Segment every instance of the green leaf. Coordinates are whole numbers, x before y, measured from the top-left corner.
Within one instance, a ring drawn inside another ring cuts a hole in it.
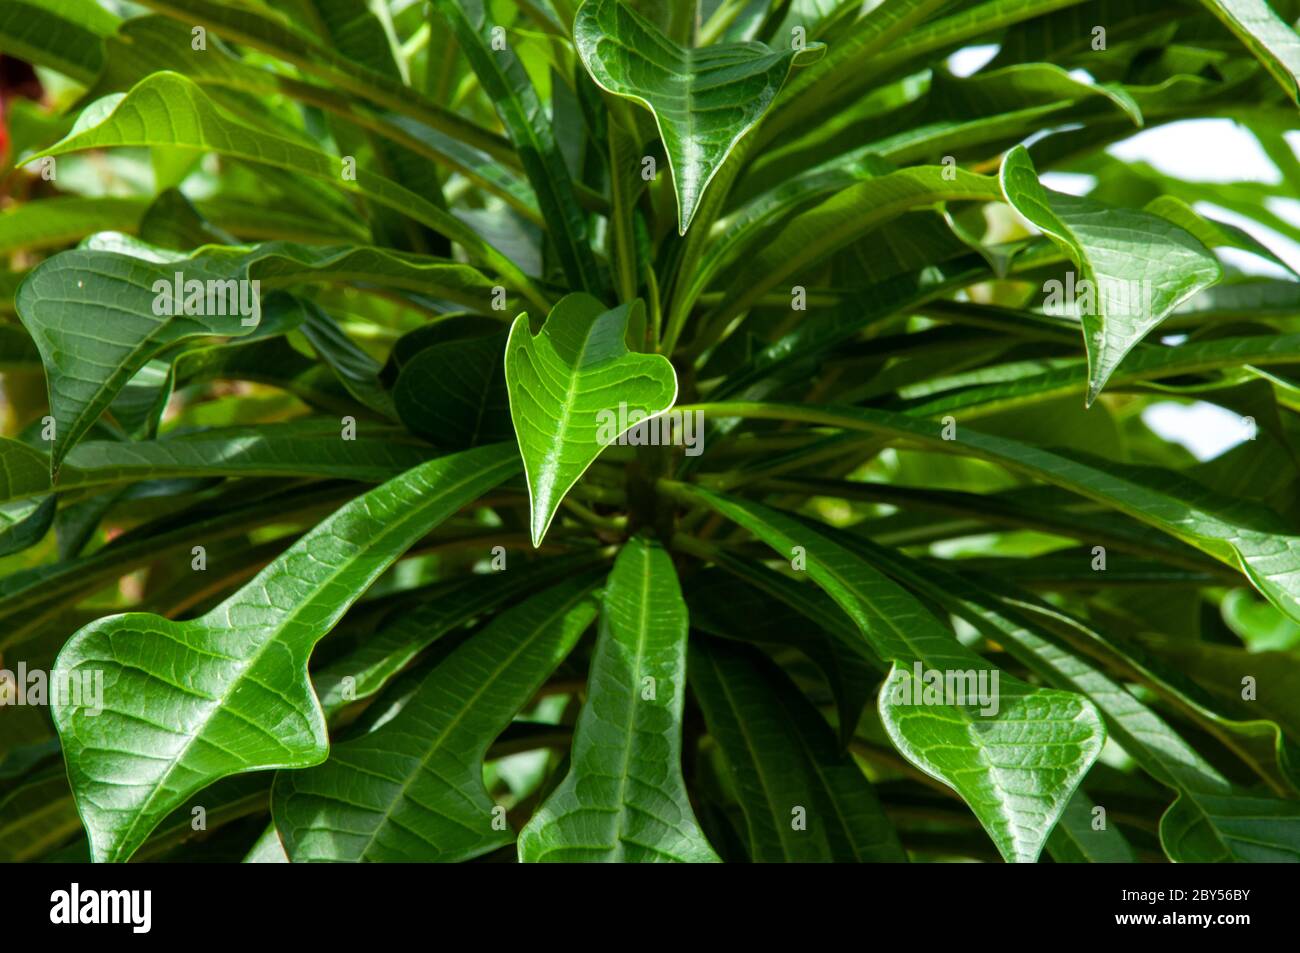
[[[38,450],[19,441],[6,437],[0,437],[0,501],[8,502],[45,494],[50,488],[48,457]]]
[[[1293,102],[1300,106],[1300,38],[1293,26],[1282,20],[1265,0],[1201,0],[1202,4],[1232,31],[1260,61],[1268,71],[1283,87]]]
[[[236,58],[216,42],[201,56],[175,57],[174,50],[191,42],[190,21],[176,22],[164,16],[140,16],[126,21],[106,42],[106,64],[87,99],[126,90],[153,73],[172,69],[190,77],[224,106],[249,118],[267,119],[249,98],[230,95],[232,90],[263,96],[284,93],[328,112],[335,118],[354,124],[382,139],[375,146],[394,161],[400,174],[409,171],[411,158],[422,157],[465,174],[469,179],[506,199],[535,221],[541,222],[531,192],[512,167],[494,160],[491,154],[452,137],[447,133],[431,126],[405,115],[372,111],[337,90],[289,79]],[[250,230],[266,220],[241,221],[237,233],[246,238],[276,237],[295,238],[319,233],[319,221],[313,230],[264,233]],[[467,138],[490,142],[508,153],[508,144],[481,130]],[[419,193],[417,176],[408,180],[405,175],[394,180]],[[290,125],[271,123],[283,135],[298,134]],[[440,117],[465,126],[464,120],[450,114]],[[431,169],[416,169],[427,180],[432,179]],[[262,206],[254,209],[263,214],[270,210]],[[331,222],[337,229],[347,222]],[[356,237],[342,230],[341,237]]]
[[[492,294],[489,280],[473,268],[439,259],[366,248],[327,246],[319,248],[271,242],[251,249],[209,247],[190,257],[172,253],[162,262],[145,261],[108,251],[76,250],[51,258],[32,271],[19,289],[16,309],[43,357],[56,429],[51,464],[56,472],[71,447],[86,433],[129,380],[153,358],[178,341],[207,334],[234,337],[250,334],[261,321],[260,285],[240,285],[233,282],[262,282],[266,289],[329,279],[363,281],[443,294],[470,302],[486,303]],[[182,301],[171,295],[173,307],[160,309],[158,287],[175,288],[177,273],[185,284],[196,280],[219,290],[213,308],[205,301],[198,314],[166,313],[181,310]],[[250,313],[241,313],[245,304],[251,304]]]
[[[1214,255],[1189,234],[1162,217],[1138,211],[1107,208],[1089,200],[1050,191],[1040,184],[1027,150],[1017,146],[1005,158],[999,175],[1006,200],[1027,220],[1063,247],[1080,271],[1077,279],[1090,281],[1094,295],[1090,306],[1080,293],[1080,316],[1089,363],[1089,384],[1086,402],[1092,404],[1127,353],[1177,306],[1222,278],[1222,269]]]
[[[274,824],[270,823],[243,859],[241,863],[289,863],[289,859],[280,840]]]
[[[354,500],[326,519],[231,597],[203,616],[182,623],[139,612],[102,618],[76,633],[59,654],[53,676],[75,683],[101,678],[103,711],[96,711],[93,697],[56,699],[52,713],[63,743],[69,777],[96,861],[125,861],[168,813],[203,786],[228,775],[277,767],[302,767],[323,762],[329,750],[323,714],[306,676],[312,647],[390,564],[434,526],[516,471],[518,465],[510,445],[495,445],[428,462]]]
[[[66,778],[60,773],[28,781],[0,798],[0,862],[15,863],[35,860],[75,835],[81,826],[74,804],[68,795]]]
[[[807,573],[855,622],[876,654],[894,665],[879,698],[879,712],[894,745],[912,764],[956,790],[971,808],[1006,860],[1035,862],[1061,812],[1100,751],[1106,734],[1095,708],[1075,694],[1033,687],[997,669],[968,649],[919,601],[851,552],[788,514],[696,488],[681,488],[684,498],[702,503],[752,532],[785,558],[805,554]],[[974,686],[982,679],[984,697],[929,696],[932,673],[939,673],[941,687],[956,678]]]
[[[259,303],[252,300],[249,314],[240,315],[237,293],[228,314],[225,297],[219,314],[171,315],[157,307],[156,281],[171,289],[175,270],[131,258],[91,251],[73,251],[49,260],[33,271],[20,287],[16,304],[20,317],[41,353],[46,373],[55,428],[50,467],[55,474],[70,448],[89,430],[113,399],[156,354],[178,340],[202,334],[244,335],[258,322]],[[204,282],[222,277],[197,261],[187,277]],[[99,311],[103,319],[87,318],[91,308]]]
[[[0,214],[0,254],[20,249],[35,250],[58,247],[74,243],[95,232],[108,231],[134,232],[148,205],[147,200],[131,197],[114,197],[106,196],[90,198],[63,195],[17,205]]]
[[[673,367],[664,356],[630,353],[625,342],[628,323],[642,307],[639,301],[608,310],[597,300],[585,294],[571,294],[562,299],[551,312],[538,335],[531,334],[527,315],[520,315],[512,325],[505,355],[505,370],[512,420],[526,471],[531,507],[531,535],[534,546],[539,546],[563,498],[601,452],[638,422],[668,411],[676,400],[677,382]]]
[[[395,420],[397,416],[392,397],[379,380],[381,365],[353,342],[331,317],[312,301],[295,300],[296,304],[302,308],[303,318],[300,329],[304,336],[324,362],[329,365],[348,392],[366,407],[384,417]]]
[[[1147,203],[1144,210],[1168,219],[1181,227],[1208,248],[1229,247],[1247,251],[1264,259],[1300,278],[1300,274],[1266,246],[1241,228],[1209,217],[1202,216],[1183,200],[1174,196],[1162,195]]]
[[[836,749],[835,738],[818,712],[772,662],[753,649],[718,641],[696,640],[691,643],[689,677],[711,733],[722,750],[732,774],[747,827],[751,859],[756,862],[894,862],[906,859],[894,830],[859,765]]]
[[[80,83],[91,82],[100,69],[103,53],[103,37],[113,31],[119,19],[93,0],[8,0],[0,10],[0,52],[29,63],[53,69]]]
[[[1300,622],[1300,540],[1277,515],[1264,507],[1244,501],[1230,500],[1167,471],[1109,466],[1095,460],[1080,459],[959,426],[954,440],[944,439],[942,424],[875,409],[815,407],[804,405],[754,404],[736,403],[688,405],[681,410],[698,410],[721,419],[728,415],[802,421],[916,440],[932,449],[971,455],[1056,485],[1135,518],[1189,544],[1225,564],[1241,571],[1256,589],[1290,617]]]
[[[876,659],[866,660],[857,627],[817,587],[805,586],[771,568],[718,553],[713,555],[728,574],[719,578],[716,569],[693,574],[688,594],[692,628],[722,637],[777,647],[794,646],[821,669],[836,699],[841,746],[848,748],[864,710],[873,697],[888,666]]]
[[[57,483],[60,490],[138,480],[192,476],[275,476],[326,477],[374,482],[382,482],[426,461],[432,454],[430,450],[394,428],[372,425],[376,433],[369,434],[365,423],[359,424],[356,440],[344,440],[337,421],[306,421],[264,425],[254,428],[223,428],[141,442],[86,441],[69,453]]]
[[[197,23],[205,24],[209,30],[238,44],[262,51],[297,66],[304,72],[321,80],[325,85],[355,94],[486,152],[499,161],[514,161],[513,152],[504,140],[454,111],[434,103],[417,90],[394,79],[385,73],[366,68],[317,39],[284,16],[275,14],[266,4],[232,4],[210,0],[148,0],[144,5],[178,21],[188,28]]]
[[[454,862],[470,859],[512,843],[513,833],[497,822],[497,811],[483,784],[482,762],[489,746],[571,650],[597,612],[590,593],[594,580],[588,575],[566,581],[503,612],[434,667],[393,718],[371,732],[336,745],[327,762],[308,771],[279,773],[273,790],[272,813],[289,858],[295,862],[324,861]]]
[[[592,561],[586,557],[547,559],[502,573],[492,572],[459,580],[447,587],[440,587],[426,600],[412,607],[396,611],[354,651],[338,659],[313,676],[313,684],[328,718],[348,704],[375,695],[420,653],[443,637],[539,587],[570,575]]]
[[[775,236],[737,272],[724,296],[724,304],[712,321],[721,322],[752,307],[767,290],[783,285],[808,283],[802,279],[819,260],[913,208],[953,201],[989,201],[1001,198],[996,180],[960,169],[937,166],[919,166],[871,178],[849,186],[786,223]]]
[[[762,128],[760,146],[770,142],[797,122],[806,122],[825,114],[841,96],[847,98],[868,82],[881,55],[905,40],[913,29],[945,4],[944,0],[885,0],[854,21],[842,36],[833,37],[826,55],[796,76],[782,95],[772,117]]]
[[[1087,392],[1089,372],[1083,359],[1037,364],[1039,372],[992,382],[957,376],[941,380],[932,392],[929,387],[905,388],[901,392],[904,397],[917,396],[906,406],[909,415],[935,417],[961,410],[963,421],[1067,395]],[[1276,334],[1189,341],[1176,347],[1137,348],[1127,355],[1107,383],[1113,391],[1138,389],[1145,382],[1255,365],[1287,365],[1300,363],[1300,334]]]
[[[404,61],[399,55],[390,15],[386,6],[373,3],[359,3],[354,0],[308,0],[309,8],[316,14],[322,36],[328,45],[353,61],[396,82],[404,82]]]
[[[1068,804],[1046,845],[1053,860],[1058,863],[1133,863],[1136,859],[1131,847],[1116,827],[1103,819],[1102,826],[1096,827],[1098,815],[1094,813],[1096,806],[1080,789]]]
[[[206,546],[236,538],[256,527],[321,516],[351,497],[356,490],[346,483],[279,492],[254,492],[246,486],[155,523],[150,523],[127,533],[89,555],[19,571],[0,579],[0,650],[31,639],[59,619],[65,606],[121,578],[123,574],[171,557],[187,565],[196,541]]]
[[[584,706],[577,724],[569,773],[519,834],[519,857],[522,862],[701,862],[718,860],[696,823],[681,774],[681,738],[686,676],[687,611],[670,557],[661,547],[638,536],[623,546],[604,592],[599,632]]]
[[[221,108],[191,79],[169,71],[151,74],[128,93],[102,98],[84,110],[70,136],[25,161],[94,149],[129,146],[174,148],[198,153],[211,152],[316,179],[370,199],[403,214],[462,245],[471,259],[497,270],[513,286],[539,302],[543,301],[521,270],[454,216],[392,181],[361,167],[349,171],[343,159],[261,130]]]
[[[507,334],[501,333],[442,342],[424,349],[403,366],[394,389],[394,397],[399,415],[409,429],[424,436],[438,446],[454,449],[511,439],[513,435],[508,394],[505,382],[503,360]]]
[[[662,34],[656,26],[619,0],[586,0],[579,9],[574,23],[574,43],[586,69],[596,83],[609,92],[636,102],[653,112],[667,154],[678,203],[679,234],[685,234],[711,181],[737,144],[763,117],[795,65],[815,60],[825,49],[816,42],[801,50],[775,50],[757,42],[722,44],[693,49],[683,47]]]
[[[1300,807],[1295,802],[1250,795],[1240,791],[1149,708],[1078,653],[1065,649],[1035,622],[1061,616],[1057,609],[1021,598],[1008,606],[960,578],[890,557],[894,570],[912,586],[959,614],[1054,684],[1085,693],[1102,713],[1115,740],[1156,780],[1178,792],[1178,798],[1161,819],[1160,837],[1167,854],[1176,862],[1275,862],[1300,858]]]
[[[336,421],[305,420],[250,428],[221,428],[139,442],[87,441],[72,450],[59,474],[58,490],[93,488],[141,480],[188,477],[237,477],[270,476],[324,477],[380,483],[426,461],[432,454],[429,448],[393,428],[374,425],[372,434],[364,423],[356,440],[344,440]],[[11,503],[50,489],[47,458],[40,452],[11,440],[0,438],[0,464],[14,467],[9,484],[0,482],[0,503]],[[39,479],[32,467],[39,461],[43,469]]]
[[[41,541],[53,523],[57,507],[56,497],[52,494],[41,498],[33,498],[0,504],[0,558],[28,549]]]
[[[1135,99],[1123,85],[1096,83],[1050,63],[1022,63],[999,70],[983,70],[969,77],[956,77],[942,69],[935,69],[927,84],[910,75],[886,88],[896,93],[902,103],[882,116],[872,116],[865,121],[852,109],[827,116],[824,121],[805,123],[805,130],[772,142],[756,160],[736,189],[738,197],[755,192],[760,185],[821,177],[872,157],[901,165],[932,160],[938,155],[959,156],[971,166],[1045,126],[1074,120],[1093,121],[1101,109],[1116,110],[1141,128],[1144,119]]]
[[[518,152],[548,226],[570,288],[599,294],[605,285],[588,243],[586,215],[577,203],[572,180],[549,123],[526,72],[510,47],[495,50],[491,35],[493,27],[483,0],[437,0],[437,8],[453,29],[460,47],[493,103],[505,129]]]

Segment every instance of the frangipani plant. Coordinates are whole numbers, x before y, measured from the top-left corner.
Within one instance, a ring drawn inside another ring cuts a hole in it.
[[[8,0],[0,10],[0,55],[36,68],[23,87],[0,87],[7,122],[0,219],[0,371],[5,397],[0,467],[0,857],[11,860],[570,861],[1271,861],[1300,859],[1300,511],[1298,507],[1300,284],[1293,258],[1300,8],[1254,0],[1119,4],[1104,0],[883,0],[877,3],[482,0]],[[1140,131],[1197,119],[1232,121],[1270,163],[1274,182],[1184,179],[1110,149]],[[1231,420],[1230,449],[1202,461],[1157,422],[1187,405]]]

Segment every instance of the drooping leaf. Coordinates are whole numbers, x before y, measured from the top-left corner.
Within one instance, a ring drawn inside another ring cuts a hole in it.
[[[653,113],[667,153],[678,202],[678,232],[685,234],[709,185],[738,142],[764,115],[795,65],[815,60],[825,49],[816,42],[802,49],[775,50],[755,41],[691,49],[681,46],[661,33],[657,27],[620,0],[586,0],[578,10],[574,25],[574,44],[589,74],[604,90],[639,103]]]
[[[1096,710],[1078,695],[1033,687],[997,669],[965,647],[920,602],[851,552],[794,518],[763,506],[693,488],[681,492],[745,527],[786,558],[805,556],[807,573],[855,621],[876,654],[894,665],[879,698],[879,712],[893,743],[908,760],[961,794],[1007,861],[1035,861],[1067,802],[1099,753],[1106,734]],[[933,682],[930,673],[938,673],[941,688],[958,678],[971,687],[982,681],[984,694],[976,698],[973,688],[959,697],[950,689],[918,704],[921,691]]]
[[[488,747],[570,651],[597,612],[589,594],[594,580],[588,575],[568,580],[505,611],[434,667],[394,718],[368,733],[335,746],[327,762],[311,770],[279,773],[273,793],[272,812],[288,856],[294,861],[389,861],[452,862],[470,859],[511,843],[514,833],[498,822],[498,812],[483,785],[482,762]]]
[[[529,486],[531,506],[531,533],[534,546],[539,546],[563,498],[601,452],[636,423],[670,410],[677,396],[676,372],[663,356],[630,353],[625,342],[627,325],[641,305],[638,301],[609,311],[599,301],[585,294],[571,294],[560,301],[550,313],[539,334],[532,335],[526,314],[517,317],[506,345],[505,370],[512,419]]]
[[[1079,309],[1089,363],[1088,404],[1092,404],[1127,353],[1180,304],[1220,279],[1223,271],[1214,256],[1192,236],[1165,219],[1145,212],[1107,208],[1091,201],[1053,192],[1041,186],[1027,151],[1021,146],[1008,153],[999,175],[1006,200],[1031,223],[1065,248],[1079,270],[1077,280],[1091,282],[1092,302],[1079,290]]]
[[[599,631],[586,700],[576,730],[569,774],[539,808],[519,835],[519,857],[524,862],[717,861],[695,820],[681,774],[681,732],[686,683],[687,612],[669,555],[659,546],[638,536],[623,546],[605,589]]]
[[[313,647],[379,574],[429,529],[516,471],[518,464],[510,445],[495,445],[428,462],[344,506],[211,612],[183,623],[141,612],[107,617],[82,629],[69,640],[56,661],[55,674],[76,683],[82,678],[102,677],[103,712],[94,711],[93,699],[57,699],[52,710],[63,744],[71,783],[96,861],[125,861],[167,813],[204,785],[231,774],[277,767],[303,767],[323,761],[329,749],[322,710],[307,679],[306,666]]]
[[[1023,609],[1036,609],[1027,601],[1009,607],[961,579],[945,573],[934,576],[900,562],[896,570],[912,584],[969,620],[1055,684],[1085,693],[1101,711],[1115,740],[1155,779],[1178,792],[1178,798],[1161,819],[1160,836],[1166,851],[1174,861],[1191,862],[1253,861],[1260,862],[1294,861],[1300,854],[1300,809],[1295,802],[1247,794],[1236,788],[1183,739],[1161,717],[1076,652],[1067,651],[1045,633]],[[1055,611],[1043,605],[1036,610],[1045,616]]]

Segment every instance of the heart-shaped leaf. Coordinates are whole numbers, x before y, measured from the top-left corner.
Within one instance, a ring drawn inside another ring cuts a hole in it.
[[[779,92],[794,65],[815,60],[825,49],[816,42],[803,49],[774,50],[756,41],[722,44],[695,49],[683,47],[662,34],[654,25],[619,0],[585,0],[574,21],[574,44],[591,77],[605,90],[641,104],[653,113],[667,154],[678,201],[679,233],[685,234],[708,186],[739,140],[758,123]]]
[[[353,500],[317,526],[237,592],[203,616],[182,623],[139,611],[100,619],[77,632],[59,654],[52,678],[84,689],[53,699],[53,715],[64,747],[68,774],[96,861],[125,861],[165,816],[196,791],[227,775],[278,767],[304,767],[323,761],[328,751],[325,719],[307,676],[307,662],[315,644],[396,558],[437,524],[518,470],[518,461],[510,444],[498,444],[430,461]]]
[[[1049,619],[1078,624],[1054,608],[1029,597],[1002,598],[958,576],[914,563],[892,552],[887,556],[892,572],[999,643],[1050,683],[1086,694],[1106,718],[1112,737],[1153,777],[1179,794],[1160,821],[1160,839],[1170,858],[1177,862],[1293,862],[1300,857],[1300,807],[1293,801],[1251,795],[1231,783],[1156,713],[1088,661],[1087,654],[1065,651],[1040,622]]]
[[[531,503],[531,535],[534,546],[539,546],[563,498],[601,452],[639,422],[670,410],[677,396],[677,378],[671,363],[663,356],[631,353],[625,342],[628,321],[642,308],[639,300],[609,311],[592,296],[580,293],[567,296],[555,305],[538,335],[531,334],[527,315],[520,315],[513,324],[506,347],[505,368],[511,415],[525,468]]]
[[[1147,212],[1106,207],[1089,200],[1054,192],[1041,185],[1027,150],[1021,145],[1007,155],[999,175],[1005,199],[1028,221],[1061,245],[1079,269],[1074,297],[1083,330],[1089,367],[1088,405],[1094,401],[1125,355],[1178,305],[1222,278],[1222,269],[1214,255],[1187,232],[1162,217]]]
[[[830,537],[831,530],[814,530],[793,516],[753,503],[690,487],[682,493],[744,527],[785,557],[804,555],[807,573],[856,623],[875,653],[894,665],[877,703],[881,718],[894,746],[912,763],[957,791],[972,809],[1006,861],[1035,862],[1059,816],[1101,750],[1106,734],[1096,707],[1076,694],[1031,686],[996,668],[966,647],[915,597]]]
[[[661,547],[638,537],[623,546],[608,581],[586,702],[579,717],[572,751],[572,769],[519,835],[519,857],[524,862],[672,861],[697,862],[718,860],[698,826],[685,789],[681,769],[681,721],[685,695],[688,616],[671,558]]]

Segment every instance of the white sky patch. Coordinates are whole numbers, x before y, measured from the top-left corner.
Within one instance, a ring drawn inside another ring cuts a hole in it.
[[[1176,122],[1146,130],[1107,148],[1108,153],[1124,161],[1144,161],[1164,174],[1192,181],[1224,183],[1255,182],[1279,184],[1281,176],[1251,134],[1229,119],[1199,119]]]
[[[1201,401],[1190,404],[1162,401],[1145,407],[1140,415],[1145,425],[1163,439],[1181,444],[1201,462],[1213,459],[1250,438],[1251,430],[1246,419],[1220,406]]]
[[[950,55],[946,62],[947,70],[957,77],[964,78],[972,75],[993,59],[1000,48],[998,44],[985,44],[963,48]]]
[[[1252,219],[1211,203],[1202,201],[1194,203],[1193,208],[1202,215],[1236,226],[1249,234],[1293,268],[1300,270],[1300,244],[1261,224]],[[1228,248],[1219,248],[1217,253],[1225,260],[1248,274],[1288,279],[1294,279],[1294,275],[1277,265],[1250,252]]]
[[[1088,174],[1048,171],[1039,174],[1040,182],[1045,186],[1055,191],[1077,196],[1087,195],[1097,185],[1097,177]]]

